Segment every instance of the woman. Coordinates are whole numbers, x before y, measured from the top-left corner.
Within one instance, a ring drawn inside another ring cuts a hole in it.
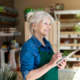
[[[35,12],[31,14],[30,13],[28,17],[27,17],[28,19],[30,30],[31,31],[33,35],[32,36],[29,40],[25,42],[22,48],[20,55],[21,66],[21,70],[24,80],[58,80],[58,69],[63,69],[65,67],[66,61],[65,59],[60,65],[56,66],[56,62],[62,57],[62,53],[55,53],[54,55],[54,53],[51,46],[50,42],[45,39],[44,37],[47,35],[48,35],[49,32],[52,24],[53,24],[54,19],[50,16],[51,15],[43,11],[38,11],[36,12]]]

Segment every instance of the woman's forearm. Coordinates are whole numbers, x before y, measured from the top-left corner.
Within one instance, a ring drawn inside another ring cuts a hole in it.
[[[51,69],[53,67],[49,64],[45,64],[45,65],[41,67],[30,71],[28,75],[26,76],[26,80],[34,80],[39,78]]]

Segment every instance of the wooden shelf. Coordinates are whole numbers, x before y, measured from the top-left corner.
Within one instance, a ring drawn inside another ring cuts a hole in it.
[[[0,32],[0,36],[17,36],[21,35],[21,32],[15,33],[8,33]]]
[[[74,58],[80,58],[80,55],[73,55]]]
[[[80,10],[62,10],[58,11],[54,11],[54,12],[56,15],[60,14],[58,15],[63,14],[75,14],[80,13]]]
[[[73,35],[75,33],[73,32],[60,32],[60,35]],[[80,33],[79,32],[79,34],[80,34]]]
[[[19,15],[15,14],[14,14],[6,12],[0,12],[0,14],[9,15],[10,16],[14,16],[15,17]]]
[[[71,31],[71,32],[66,31],[68,32],[60,32],[61,35],[66,35],[64,34],[71,35],[80,35],[80,32],[75,32]]]
[[[60,38],[80,38],[80,32],[60,32]]]
[[[71,46],[75,47],[73,46],[78,47],[79,46],[80,48],[80,44],[75,44],[71,43],[67,44],[62,43],[64,44],[60,44],[60,46]]]
[[[75,47],[71,46],[60,46],[59,49],[62,50],[73,50],[80,49],[80,47],[77,47],[73,46]]]
[[[60,50],[73,50],[80,49],[80,44],[60,44],[60,47],[59,45]]]
[[[80,19],[60,19],[60,22],[75,22],[73,21],[77,22],[80,22]]]
[[[64,69],[68,69],[75,70],[80,69],[80,67],[73,66],[73,67],[66,68]]]
[[[4,25],[2,24],[7,25],[18,25],[20,23],[14,23],[4,22],[0,22],[0,24]]]
[[[80,69],[80,67],[78,66],[73,66],[73,69]]]
[[[70,62],[80,62],[80,59],[74,58],[68,58],[67,61]]]

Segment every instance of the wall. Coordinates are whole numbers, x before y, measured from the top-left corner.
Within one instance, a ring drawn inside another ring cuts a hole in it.
[[[19,17],[20,23],[19,21],[19,26],[17,26],[17,29],[22,32],[22,35],[20,37],[16,37],[17,41],[20,43],[24,43],[24,17],[23,10],[28,7],[38,8],[39,7],[47,7],[50,5],[48,4],[59,3],[64,3],[64,8],[65,10],[69,10],[80,9],[80,0],[73,0],[75,1],[71,0],[14,0],[14,5],[17,10],[18,8],[19,13]]]
[[[0,5],[1,5],[14,8],[14,0],[0,0]]]

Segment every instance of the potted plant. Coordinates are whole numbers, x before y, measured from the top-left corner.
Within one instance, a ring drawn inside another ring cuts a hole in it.
[[[1,70],[0,71],[0,80],[16,80],[17,78],[17,72],[16,71],[12,71],[11,68],[11,66],[6,64],[5,64]]]

